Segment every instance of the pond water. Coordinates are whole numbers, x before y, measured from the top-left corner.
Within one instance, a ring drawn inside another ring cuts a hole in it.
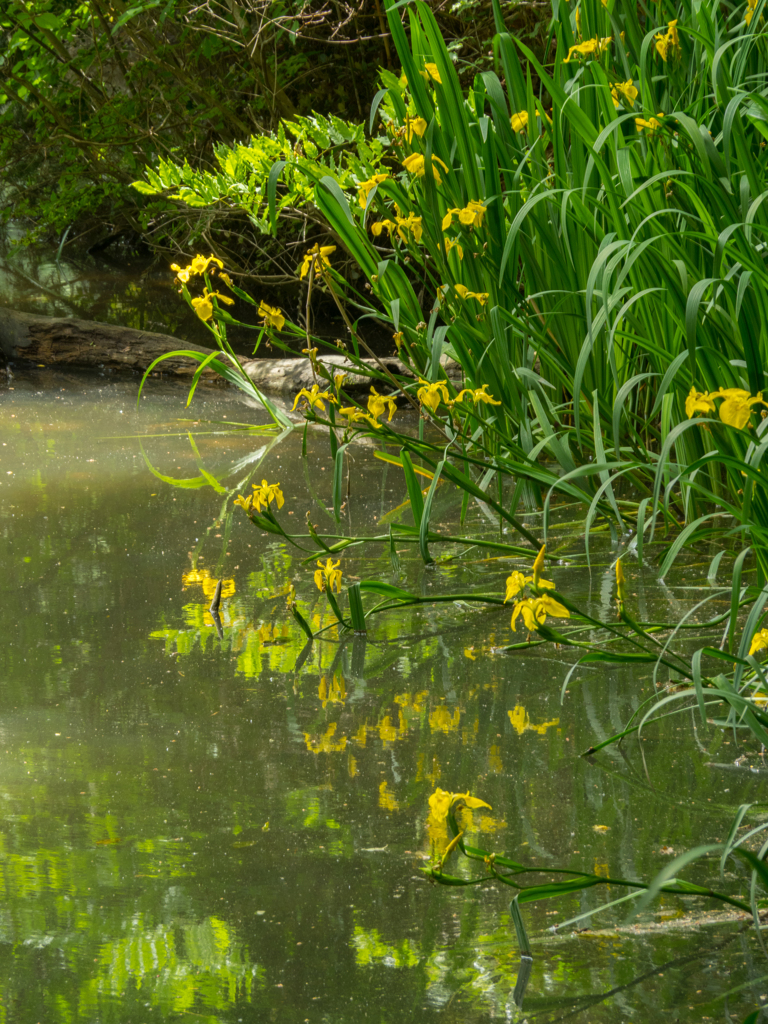
[[[208,347],[213,343],[211,333],[180,295],[169,264],[180,261],[163,254],[152,257],[123,252],[90,253],[71,245],[62,251],[42,245],[31,247],[13,246],[14,233],[12,225],[5,238],[0,237],[0,304],[24,312],[60,317],[74,317],[163,334]],[[306,293],[303,287],[291,284],[276,287],[258,279],[237,276],[236,283],[258,299],[280,307],[293,322],[302,323]],[[332,340],[346,334],[331,300],[316,290],[314,302],[320,333]],[[229,326],[228,339],[238,354],[250,356],[259,333],[246,328]],[[255,307],[238,299],[228,311],[245,324],[260,324]],[[368,324],[365,337],[378,350],[390,352],[392,332],[378,332]],[[261,356],[279,358],[284,352],[264,341]],[[192,295],[201,294],[201,278],[189,285]]]
[[[594,931],[551,933],[551,926],[622,895],[599,887],[561,901],[524,907],[535,956],[522,1008],[513,999],[521,962],[509,915],[510,890],[495,886],[453,889],[425,881],[420,871],[437,836],[427,801],[436,788],[476,794],[493,807],[473,813],[473,843],[533,863],[649,880],[677,852],[725,837],[739,803],[755,802],[747,820],[754,825],[764,815],[767,768],[757,757],[738,767],[734,735],[694,730],[691,717],[672,719],[592,761],[580,753],[620,729],[651,688],[650,671],[585,670],[560,704],[560,690],[572,656],[550,646],[505,655],[499,648],[513,640],[509,611],[451,605],[379,617],[367,637],[340,642],[334,630],[307,650],[283,596],[290,581],[315,626],[331,621],[303,552],[258,532],[230,499],[253,476],[281,482],[286,501],[280,518],[303,527],[306,515],[330,532],[331,463],[327,439],[309,432],[305,459],[300,430],[279,440],[246,428],[260,417],[226,390],[203,388],[187,413],[184,387],[150,382],[137,412],[135,381],[19,369],[0,385],[0,548],[4,641],[0,658],[0,1020],[25,1022],[209,1020],[228,1023],[575,1021],[586,1024],[741,1020],[768,995],[766,963],[747,924],[704,914],[718,905],[667,897],[629,927],[624,907],[592,920]],[[401,473],[358,444],[353,452],[344,527],[353,533],[385,528],[407,497]],[[417,592],[502,589],[511,564],[477,548],[458,560],[455,546],[430,570],[404,545],[398,585]],[[599,608],[610,601],[612,553],[596,543],[591,578],[578,552],[555,569],[558,588]],[[630,589],[642,606],[675,616],[701,593],[690,570],[660,588],[650,571],[628,570]],[[369,545],[344,554],[344,576],[393,580],[388,548]],[[224,576],[221,639],[207,610],[217,576]],[[455,528],[459,508],[446,491],[434,513],[441,524]],[[712,872],[711,883],[734,894],[747,892],[746,879]],[[466,530],[490,529],[481,509],[473,509]]]

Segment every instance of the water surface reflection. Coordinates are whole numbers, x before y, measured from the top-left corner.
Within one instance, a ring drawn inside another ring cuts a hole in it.
[[[735,771],[731,736],[698,736],[674,720],[594,764],[577,754],[621,726],[653,685],[642,669],[586,673],[559,699],[571,655],[549,647],[507,656],[497,650],[512,639],[508,611],[449,606],[379,617],[366,640],[327,635],[308,647],[285,607],[290,582],[315,628],[331,623],[306,553],[259,534],[228,500],[254,473],[282,483],[286,516],[331,524],[331,462],[326,439],[311,436],[305,461],[299,433],[270,446],[270,437],[226,426],[259,418],[222,389],[204,389],[184,421],[182,386],[152,384],[136,413],[134,383],[42,371],[20,376],[0,391],[0,543],[6,642],[2,649],[0,776],[0,1005],[7,1021],[161,1021],[177,1016],[222,1021],[482,1021],[490,1019],[597,1022],[719,1019],[725,988],[748,985],[727,1007],[738,1021],[758,1002],[765,970],[748,929],[719,921],[674,928],[682,904],[668,896],[635,930],[616,929],[624,917],[607,915],[599,933],[552,935],[547,928],[618,895],[589,889],[570,904],[526,908],[536,951],[524,1009],[512,1002],[520,965],[504,893],[494,889],[447,890],[424,883],[417,869],[445,839],[430,821],[428,799],[436,787],[478,794],[492,807],[472,814],[473,841],[533,862],[636,877],[653,875],[673,851],[724,837],[739,803],[762,800],[762,775]],[[404,482],[361,445],[354,447],[346,529],[370,529],[405,501]],[[403,548],[399,585],[419,593],[448,584],[458,590],[501,588],[509,566],[478,551],[425,569]],[[611,559],[607,547],[589,575],[579,559],[556,568],[558,588],[601,604]],[[345,577],[392,578],[388,549],[354,548],[341,560]],[[682,580],[663,591],[635,570],[630,585],[650,611],[692,599]],[[208,612],[213,580],[224,577],[221,640]],[[446,491],[434,514],[446,527],[459,512]]]

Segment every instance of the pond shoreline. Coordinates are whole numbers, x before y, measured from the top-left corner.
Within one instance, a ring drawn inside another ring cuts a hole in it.
[[[0,354],[6,362],[17,360],[38,364],[146,372],[156,359],[165,357],[155,372],[190,378],[199,364],[194,359],[168,354],[184,350],[207,356],[215,350],[168,335],[71,317],[52,317],[18,311],[7,307],[0,307]],[[369,378],[353,371],[351,362],[343,355],[323,355],[316,360],[320,370],[317,376],[308,358],[258,359],[241,359],[241,364],[247,375],[260,390],[272,393],[294,392],[318,382],[318,376],[332,381],[333,373],[347,372],[346,388],[351,391],[368,389]],[[364,364],[383,366],[391,373],[410,376],[411,372],[395,356],[363,360]],[[203,376],[209,380],[221,380],[214,370],[205,370]]]

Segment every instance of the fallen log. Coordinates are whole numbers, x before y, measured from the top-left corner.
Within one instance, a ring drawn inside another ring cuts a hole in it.
[[[211,350],[185,342],[171,336],[75,318],[53,317],[21,312],[0,306],[0,351],[6,360],[17,359],[29,360],[39,364],[99,368],[144,370],[159,356],[174,349],[185,348],[206,354]],[[192,375],[196,364],[191,359],[173,359],[164,362],[164,372]]]
[[[125,369],[143,372],[161,355],[180,349],[192,350],[206,356],[214,350],[168,335],[74,318],[51,317],[21,312],[0,306],[0,354],[7,360],[27,360],[37,364],[117,370]],[[242,359],[242,366],[258,389],[271,392],[295,392],[316,382],[308,358]],[[330,376],[341,371],[347,372],[346,389],[367,388],[368,377],[351,372],[351,363],[342,355],[321,356],[318,361],[326,367]],[[164,359],[157,371],[190,378],[198,364],[185,356]],[[391,374],[411,374],[397,358],[384,357],[381,361]],[[207,379],[219,379],[213,370],[206,374]],[[365,364],[376,365],[376,360],[366,359]]]

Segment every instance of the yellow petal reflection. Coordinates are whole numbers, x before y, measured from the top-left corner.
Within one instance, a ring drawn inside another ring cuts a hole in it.
[[[529,716],[523,705],[517,705],[514,709],[509,711],[508,714],[513,728],[520,736],[527,731],[537,732],[540,735],[544,735],[548,729],[559,725],[559,718],[538,724],[532,723]]]
[[[460,722],[461,712],[456,708],[452,715],[446,706],[443,705],[438,707],[429,714],[429,724],[432,732],[442,732],[449,733],[457,730]]]
[[[330,723],[324,734],[319,737],[314,737],[305,731],[304,738],[307,750],[315,754],[335,752],[344,750],[347,744],[347,737],[344,736],[334,739],[337,728],[337,723]]]
[[[218,577],[213,577],[208,569],[194,569],[182,575],[183,588],[194,585],[201,585],[205,596],[208,601],[212,600],[215,594],[218,582]],[[221,599],[223,600],[235,594],[236,588],[234,579],[223,579],[222,584]]]
[[[378,802],[380,807],[388,811],[398,811],[400,806],[395,796],[389,789],[388,783],[385,779],[379,786],[379,797]]]

